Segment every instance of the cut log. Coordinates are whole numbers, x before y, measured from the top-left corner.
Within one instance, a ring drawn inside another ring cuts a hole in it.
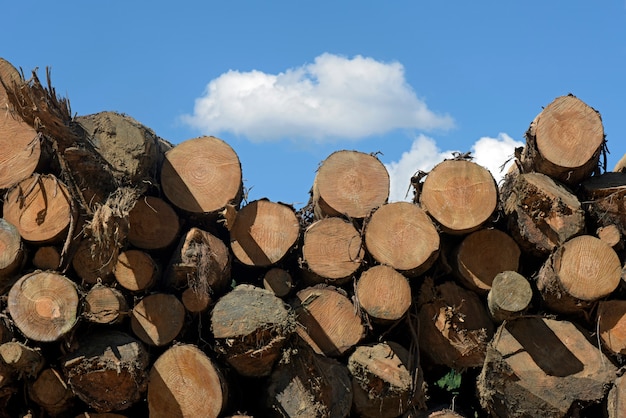
[[[280,417],[302,418],[317,417],[340,418],[347,417],[350,412],[352,403],[352,392],[349,372],[346,366],[338,361],[315,353],[307,346],[298,347],[290,356],[289,360],[278,364],[270,377],[267,392],[267,402],[273,416]]]
[[[604,397],[608,388],[615,378],[616,369],[608,358],[588,340],[575,325],[569,322],[535,317],[526,317],[504,323],[498,330],[491,344],[478,381],[478,389],[481,404],[491,415],[504,418],[513,417],[563,417],[577,416],[577,409],[586,404],[600,402]]]
[[[429,217],[419,206],[406,202],[396,202],[383,205],[373,213],[366,224],[364,234],[364,239],[367,250],[378,263],[388,265],[410,277],[420,275],[430,268],[436,260],[440,250],[440,239],[437,229]]]
[[[23,335],[36,341],[47,342],[55,341],[70,331],[76,323],[79,298],[76,285],[65,276],[52,272],[44,272],[38,271],[21,277],[12,287],[8,296],[8,309],[13,321]]]
[[[331,356],[339,356],[353,347],[362,339],[364,332],[364,327],[361,319],[356,313],[355,307],[348,298],[334,288],[319,285],[314,287],[305,288],[297,293],[294,303],[298,321],[302,326],[297,328],[298,335],[311,346],[316,353]]]
[[[40,164],[41,152],[41,144],[40,139],[35,129],[25,122],[15,110],[9,101],[7,89],[19,88],[24,82],[19,72],[7,61],[0,57],[0,189],[7,189],[32,175]]]
[[[224,408],[228,399],[228,388],[223,374],[211,359],[196,346],[188,344],[181,344],[173,346],[158,357],[150,371],[147,399],[150,418],[193,418],[197,417],[216,418]]]
[[[61,256],[60,252],[56,247],[52,246],[43,246],[36,249],[32,262],[33,266],[38,269],[43,270],[57,270],[60,268],[61,260]]]
[[[282,298],[288,296],[292,289],[293,289],[294,285],[291,275],[287,270],[275,267],[267,271],[263,278],[263,282],[264,288],[273,292],[277,296]]]
[[[242,198],[242,173],[240,161],[234,150],[226,143],[220,139],[213,137],[206,136],[182,142],[166,153],[161,170],[161,187],[168,200],[175,206],[185,211],[193,213],[216,213],[227,205],[232,204],[238,206]]]
[[[403,317],[408,310],[412,302],[411,292],[411,288],[407,279],[401,274],[391,267],[386,265],[376,265],[363,272],[357,281],[355,293],[359,306],[375,321],[385,323],[398,320]]]
[[[537,256],[544,257],[553,251],[557,247],[569,239],[582,233],[585,228],[585,214],[578,199],[569,191],[546,175],[537,172],[507,176],[501,190],[504,214],[507,218],[509,232],[518,243],[522,250]]]
[[[622,240],[622,235],[619,228],[616,225],[612,224],[604,227],[599,227],[596,231],[596,236],[608,245],[612,247],[617,251],[624,249],[624,244]]]
[[[597,170],[601,152],[605,142],[603,125],[598,112],[573,95],[558,97],[538,114],[531,124],[526,134],[526,145],[522,151],[521,162],[525,172],[533,171],[545,174],[567,185],[576,185]]]
[[[400,416],[408,410],[415,397],[423,398],[424,394],[415,395],[413,391],[421,391],[421,388],[414,388],[414,382],[419,380],[414,374],[422,371],[417,363],[417,359],[411,358],[409,351],[397,343],[391,342],[384,342],[366,346],[358,346],[348,360],[348,368],[352,377],[353,407],[360,417],[369,418],[391,418]]]
[[[229,226],[230,232],[230,246],[233,254],[243,265],[258,267],[266,267],[271,266],[281,261],[296,244],[300,234],[300,225],[293,208],[287,205],[266,200],[258,200],[249,203],[237,213],[233,224]]]
[[[91,285],[101,282],[106,283],[113,281],[113,272],[116,265],[115,260],[118,256],[112,257],[100,252],[95,249],[96,245],[93,238],[89,237],[84,239],[78,244],[71,263],[73,268],[76,273],[82,280],[84,284]]]
[[[505,232],[490,228],[476,231],[470,234],[463,239],[456,252],[455,261],[455,273],[467,287],[480,293],[488,292],[496,275],[505,271],[518,271],[521,252],[515,240]]]
[[[626,377],[623,375],[615,379],[613,386],[610,390],[607,399],[607,414],[608,418],[621,418],[626,416]]]
[[[511,320],[525,312],[531,302],[533,294],[529,281],[522,275],[514,271],[503,271],[495,276],[490,290],[487,296],[488,308],[491,315],[497,323],[501,323],[505,320]]]
[[[609,300],[599,302],[596,317],[599,335],[604,348],[615,355],[626,355],[626,300]]]
[[[166,202],[159,198],[151,196],[142,196],[137,202],[129,214],[129,221],[128,242],[132,245],[144,250],[159,250],[169,247],[176,239],[178,235],[180,227],[179,217],[171,206]]]
[[[139,250],[128,250],[121,253],[118,257],[116,265],[113,273],[118,283],[126,289],[132,292],[145,291],[151,288],[156,282],[158,275],[158,266],[151,256],[146,252]]]
[[[45,361],[40,350],[29,347],[22,343],[15,341],[0,344],[0,360],[10,367],[20,380],[27,378],[35,378],[44,367]]]
[[[163,293],[155,293],[144,297],[136,304],[132,311],[131,320],[131,327],[134,334],[144,342],[152,346],[163,346],[173,341],[183,328],[185,317],[185,310],[183,305],[174,294]]]
[[[537,286],[547,306],[555,311],[563,313],[579,313],[594,302],[611,294],[620,285],[622,267],[618,256],[612,248],[598,238],[587,235],[582,235],[571,239],[559,247],[544,263],[537,275]]]
[[[333,284],[341,284],[346,282],[354,275],[361,265],[364,253],[361,236],[352,223],[337,217],[331,217],[318,220],[309,226],[305,231],[303,237],[302,258],[313,282],[319,283],[326,282]]]
[[[206,293],[201,292],[197,291],[192,288],[188,288],[183,291],[181,297],[182,303],[187,311],[193,313],[198,313],[206,311],[209,307],[212,302],[211,297]]]
[[[325,160],[321,164],[316,174],[312,191],[312,201],[316,218],[320,219],[327,216],[344,216],[350,219],[362,219],[368,216],[372,210],[378,208],[386,202],[389,196],[389,175],[384,165],[374,155],[355,151],[342,150],[333,153]]]
[[[63,369],[69,385],[74,393],[84,402],[98,412],[120,411],[128,408],[142,397],[146,391],[149,359],[148,354],[141,342],[122,332],[107,330],[85,335],[78,341],[78,349],[63,358]]]
[[[464,289],[450,280],[434,287],[432,279],[427,279],[421,287],[419,305],[419,347],[434,364],[444,365],[457,370],[470,367],[479,367],[483,364],[488,343],[493,335],[493,324],[483,304],[475,292]]]
[[[8,191],[5,197],[3,209],[3,218],[15,226],[24,240],[39,244],[61,241],[65,238],[72,218],[76,216],[73,209],[72,199],[67,188],[62,182],[52,175],[42,175],[36,174],[18,183]]]
[[[58,371],[52,368],[47,368],[41,372],[37,379],[28,383],[28,394],[30,399],[40,406],[51,416],[66,416],[70,409],[74,404],[75,396],[71,389],[68,387],[67,383]]]
[[[430,171],[422,185],[419,196],[420,204],[441,226],[444,231],[453,234],[464,234],[479,229],[491,216],[497,208],[498,198],[498,191],[496,183],[492,175],[486,168],[467,160],[456,159],[441,162]]]
[[[622,236],[626,235],[626,208],[624,202],[626,198],[626,172],[608,172],[601,175],[592,177],[582,182],[580,190],[581,201],[585,202],[583,206],[592,219],[598,227],[606,227],[613,226],[618,228],[619,232]]]
[[[95,284],[89,291],[85,297],[85,302],[83,316],[89,321],[93,323],[104,324],[114,324],[120,322],[127,317],[129,309],[127,302],[123,294],[117,289],[101,284]]]
[[[211,328],[216,341],[217,351],[223,354],[228,362],[240,375],[257,377],[269,375],[280,354],[287,337],[292,333],[295,323],[293,316],[287,308],[282,300],[269,291],[255,286],[243,284],[236,287],[217,301],[211,313]]]
[[[2,218],[0,218],[0,289],[4,288],[4,279],[8,278],[20,270],[25,260],[25,251],[19,231],[14,225]]]

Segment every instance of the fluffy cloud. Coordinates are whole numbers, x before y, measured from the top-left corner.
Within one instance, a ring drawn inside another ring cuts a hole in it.
[[[405,79],[403,66],[399,62],[385,63],[367,57],[357,56],[351,59],[326,53],[315,58],[314,63],[287,70],[278,74],[270,74],[259,71],[241,72],[232,70],[210,81],[202,97],[196,99],[193,114],[183,116],[184,122],[208,134],[228,132],[244,136],[253,141],[274,140],[284,138],[301,138],[319,141],[338,139],[358,139],[387,132],[396,129],[418,129],[422,130],[445,129],[453,127],[454,123],[450,116],[436,114],[428,108],[424,101],[420,100]]]
[[[385,165],[390,175],[390,201],[412,200],[413,191],[410,187],[410,179],[419,170],[426,172],[445,159],[452,157],[454,151],[440,151],[434,139],[420,134],[414,141],[410,150],[403,153],[398,161],[392,162]],[[476,141],[471,148],[473,161],[487,168],[498,182],[502,179],[508,167],[513,163],[511,159],[515,148],[523,145],[523,143],[515,140],[505,133],[500,133],[497,138],[483,137]]]

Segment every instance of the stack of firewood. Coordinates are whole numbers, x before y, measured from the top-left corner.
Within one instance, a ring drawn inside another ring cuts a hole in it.
[[[338,150],[321,163],[311,188],[309,205],[301,209],[268,199],[246,202],[239,156],[226,142],[214,137],[193,138],[174,146],[128,116],[114,112],[73,117],[68,103],[34,73],[28,80],[9,63],[0,59],[0,188],[5,191],[0,222],[0,417],[216,417],[220,416],[349,417],[566,416],[592,414],[625,416],[626,392],[619,370],[626,347],[626,296],[622,282],[624,254],[626,173],[601,167],[607,148],[600,114],[573,95],[558,97],[536,116],[503,182],[498,185],[488,170],[461,154],[407,180],[414,191],[413,202],[389,202],[389,175],[375,154]]]

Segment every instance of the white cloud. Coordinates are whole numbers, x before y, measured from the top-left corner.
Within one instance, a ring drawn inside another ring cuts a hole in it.
[[[423,100],[419,99],[404,77],[404,67],[399,62],[385,63],[367,57],[357,56],[351,59],[326,53],[315,58],[314,63],[287,70],[278,74],[270,74],[259,71],[240,72],[231,70],[210,81],[203,96],[196,99],[193,114],[183,116],[183,121],[207,134],[217,135],[222,131],[244,136],[253,141],[271,140],[294,137],[319,141],[336,139],[357,139],[384,133],[396,129],[449,129],[455,124],[450,116],[437,114],[430,110]]]
[[[413,190],[410,186],[410,178],[419,170],[427,172],[446,158],[451,158],[453,151],[440,151],[434,139],[420,134],[414,141],[409,151],[403,153],[399,160],[385,165],[390,175],[390,201],[412,200]],[[523,143],[515,140],[505,133],[499,133],[497,138],[483,137],[476,141],[471,148],[473,161],[489,169],[497,182],[501,180],[512,162],[512,158],[515,148],[523,145]],[[501,167],[506,163],[505,168],[501,171]]]

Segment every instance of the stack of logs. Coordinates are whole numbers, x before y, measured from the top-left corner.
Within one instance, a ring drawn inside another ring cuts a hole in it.
[[[573,95],[555,98],[530,124],[524,147],[517,150],[514,163],[501,184],[467,155],[458,155],[406,181],[414,188],[414,202],[389,202],[389,174],[375,155],[345,150],[332,153],[317,170],[308,206],[300,209],[267,199],[245,202],[241,166],[236,153],[225,141],[207,136],[188,140],[174,146],[128,116],[113,112],[73,117],[67,100],[58,97],[49,80],[43,86],[35,71],[28,80],[9,63],[0,59],[0,188],[4,190],[0,232],[0,417],[215,417],[220,416],[345,417],[572,416],[603,414],[611,418],[626,415],[626,387],[618,369],[626,352],[626,295],[622,281],[624,254],[626,173],[600,167],[607,148],[600,114]],[[459,373],[462,383],[445,392],[439,378]]]

